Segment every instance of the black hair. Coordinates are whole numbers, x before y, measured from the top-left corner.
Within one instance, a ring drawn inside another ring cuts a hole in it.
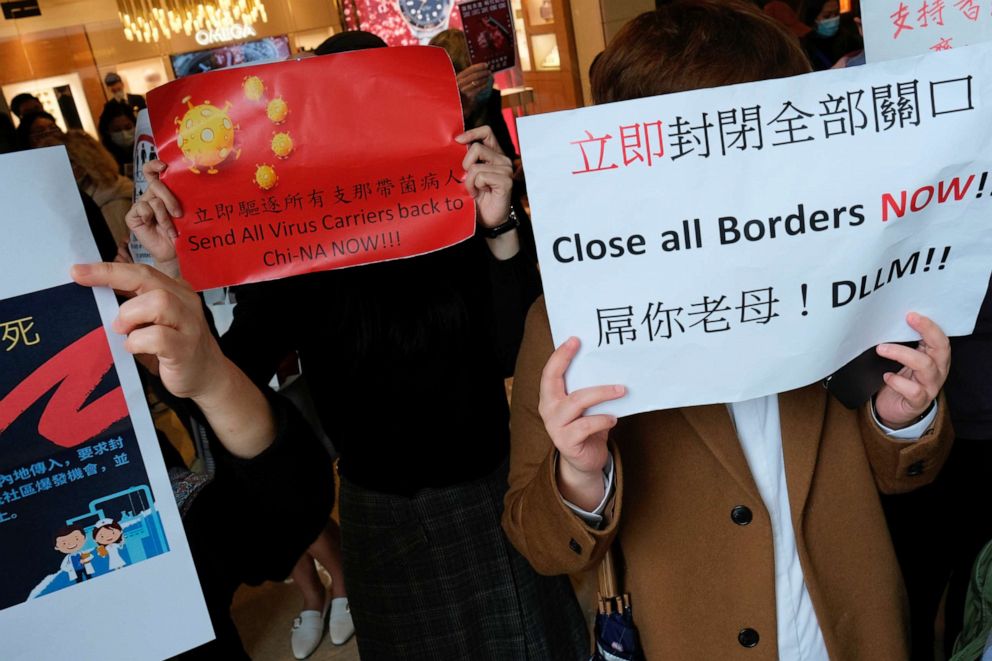
[[[13,113],[19,117],[21,116],[20,113],[21,106],[26,102],[30,100],[41,101],[36,97],[29,93],[20,93],[13,97],[10,103],[10,107]]]
[[[59,538],[67,536],[75,532],[81,532],[85,537],[85,532],[82,526],[74,524],[70,524],[62,527],[56,532],[54,536],[54,540],[56,543]]]
[[[16,143],[19,149],[26,149],[30,148],[30,135],[32,125],[39,119],[43,118],[58,123],[55,117],[49,113],[44,111],[36,111],[28,114],[22,118],[20,123],[17,128],[15,133]]]
[[[333,35],[320,44],[313,52],[318,56],[351,51],[387,47],[386,42],[375,34],[359,30],[341,32]]]

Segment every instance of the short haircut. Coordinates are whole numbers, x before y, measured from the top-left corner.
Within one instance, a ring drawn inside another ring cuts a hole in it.
[[[809,62],[796,40],[784,27],[752,5],[741,0],[675,0],[652,11],[640,15],[624,26],[602,54],[592,72],[592,90],[595,103],[605,103],[677,92],[797,75],[810,71]]]
[[[29,93],[20,93],[13,97],[10,103],[10,108],[13,113],[19,117],[21,116],[20,110],[22,105],[26,102],[32,100],[38,101],[40,104],[40,99]]]
[[[387,47],[387,43],[375,34],[359,30],[352,30],[333,35],[317,46],[313,53],[318,56],[374,48],[380,48]]]

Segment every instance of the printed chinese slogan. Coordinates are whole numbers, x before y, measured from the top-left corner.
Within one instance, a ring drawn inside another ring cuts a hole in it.
[[[177,221],[177,249],[184,277],[198,290],[412,256],[437,250],[469,238],[474,232],[475,206],[462,185],[465,148],[452,140],[463,131],[460,100],[450,60],[440,48],[408,47],[370,50],[201,74],[164,85],[148,94],[151,123],[160,157],[170,166],[164,179],[181,201],[185,215]]]
[[[874,62],[921,54],[930,51],[943,51],[985,41],[992,40],[992,0],[872,0],[861,4],[867,62]]]
[[[970,333],[992,269],[992,108],[992,44],[947,53],[792,78],[657,97],[527,118],[521,121],[521,137],[549,315],[556,345],[575,334],[583,345],[568,374],[568,389],[613,383],[629,386],[629,396],[603,409],[622,415],[676,406],[737,401],[792,389],[820,380],[877,342],[917,339],[903,318],[911,310],[932,316],[950,336]]]
[[[213,633],[177,507],[134,363],[123,347],[123,337],[105,330],[118,311],[112,291],[82,287],[69,281],[70,265],[100,259],[78,196],[64,193],[75,185],[64,147],[0,156],[0,194],[11,217],[25,221],[6,225],[5,241],[0,242],[0,261],[13,276],[0,281],[0,563],[6,570],[0,585],[0,636],[3,659],[32,661],[59,657],[69,649],[76,658],[167,658],[213,639]]]

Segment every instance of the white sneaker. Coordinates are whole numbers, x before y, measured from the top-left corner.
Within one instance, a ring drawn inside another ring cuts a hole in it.
[[[329,621],[329,632],[332,643],[336,645],[342,645],[351,638],[355,630],[347,597],[341,598],[334,598],[331,603],[331,607]]]
[[[291,638],[292,651],[296,659],[304,659],[311,655],[320,643],[323,633],[323,612],[315,610],[306,610],[301,612],[294,621]]]

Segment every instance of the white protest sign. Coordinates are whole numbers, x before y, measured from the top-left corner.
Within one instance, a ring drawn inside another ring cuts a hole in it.
[[[988,0],[871,0],[861,5],[865,44],[865,53],[868,63],[922,54],[932,51],[943,51],[992,40],[992,3]]]
[[[134,182],[132,203],[136,203],[149,187],[143,172],[144,165],[150,161],[157,159],[157,154],[154,139],[152,133],[147,109],[143,109],[137,114],[135,130],[135,140],[133,152],[133,162]],[[142,245],[133,232],[130,232],[128,247],[133,260],[137,263],[141,263],[155,266],[154,259],[151,255]]]
[[[933,317],[950,336],[970,333],[992,269],[992,92],[992,43],[942,54],[776,80],[643,99],[521,119],[520,132],[547,306],[556,345],[575,335],[583,344],[566,377],[569,390],[600,384],[626,384],[630,394],[599,409],[621,415],[679,406],[744,400],[799,387],[822,379],[877,342],[918,339],[903,319],[910,310]]]
[[[81,659],[164,659],[210,641],[214,636],[183,527],[133,359],[124,348],[124,337],[108,330],[119,309],[113,292],[105,288],[90,289],[73,284],[68,276],[71,264],[100,261],[64,148],[58,147],[0,156],[0,193],[10,219],[0,246],[0,262],[9,276],[0,281],[0,564],[5,570],[0,586],[0,636],[3,659],[31,661],[71,656]]]

